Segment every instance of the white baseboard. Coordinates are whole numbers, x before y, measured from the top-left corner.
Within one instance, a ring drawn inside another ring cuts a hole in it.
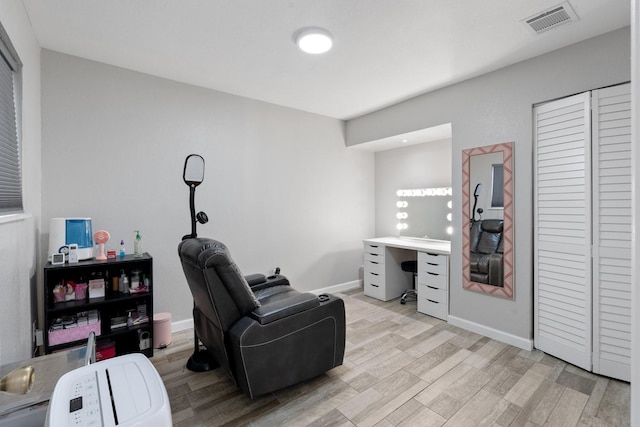
[[[174,322],[172,322],[172,333],[194,328],[193,327],[193,320],[194,319],[191,318],[187,319]]]
[[[317,295],[324,293],[333,293],[342,292],[350,290],[355,289],[361,286],[361,282],[358,280],[348,282],[324,288],[313,290],[309,292],[313,293]],[[193,328],[193,318],[186,319],[172,322],[172,333],[179,332],[184,330]]]
[[[362,286],[360,280],[355,280],[353,281],[347,282],[340,284],[327,287],[310,291],[312,293],[318,295],[324,293],[332,293],[343,292],[358,288]]]
[[[450,315],[448,317],[448,321],[451,325],[459,327],[488,337],[528,351],[533,351],[533,340],[520,337],[492,328],[473,322]]]

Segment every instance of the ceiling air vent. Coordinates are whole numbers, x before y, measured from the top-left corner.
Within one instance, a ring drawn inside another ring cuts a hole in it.
[[[570,22],[574,22],[578,20],[576,13],[568,2],[565,2],[536,14],[521,21],[527,28],[535,34],[539,34]]]

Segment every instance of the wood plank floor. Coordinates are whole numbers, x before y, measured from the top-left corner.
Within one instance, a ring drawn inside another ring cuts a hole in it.
[[[173,342],[167,349],[156,350],[152,361],[162,376],[170,397],[174,426],[187,426],[454,426],[629,426],[630,387],[627,383],[592,374],[538,351],[528,352],[452,326],[442,321],[416,312],[415,301],[402,306],[398,300],[383,302],[364,296],[360,289],[339,295],[346,301],[347,345],[344,364],[311,381],[253,400],[242,394],[227,375],[220,369],[204,373],[194,373],[186,369],[185,364],[193,349],[193,330],[173,334]]]

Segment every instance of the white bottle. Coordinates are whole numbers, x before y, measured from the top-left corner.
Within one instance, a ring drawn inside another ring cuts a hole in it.
[[[127,276],[123,272],[120,278],[119,289],[120,293],[129,293],[129,280]]]

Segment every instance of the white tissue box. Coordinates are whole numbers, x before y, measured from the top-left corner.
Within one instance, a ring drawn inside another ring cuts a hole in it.
[[[89,299],[96,298],[105,297],[105,287],[103,279],[95,279],[89,281],[88,287],[89,293]]]

